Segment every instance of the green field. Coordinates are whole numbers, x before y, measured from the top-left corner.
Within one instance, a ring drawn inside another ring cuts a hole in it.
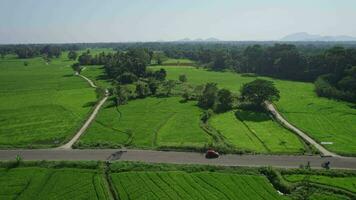
[[[81,71],[81,75],[83,75],[85,76],[94,82],[94,84],[98,86],[103,88],[107,88],[111,87],[111,82],[106,75],[105,75],[103,66],[97,65],[93,65],[89,66],[84,66],[83,70]]]
[[[311,175],[307,177],[310,182],[317,183],[330,186],[347,190],[351,192],[356,193],[356,176],[336,177],[325,176],[317,175]],[[287,181],[294,182],[298,182],[303,181],[306,177],[306,175],[298,174],[295,174],[291,175],[284,175],[284,177]]]
[[[50,63],[45,63],[42,58],[24,59],[18,59],[12,56],[8,56],[4,59],[0,60],[0,147],[40,147],[57,146],[65,141],[70,139],[87,115],[93,105],[96,101],[94,90],[90,88],[87,82],[81,78],[73,75],[73,72],[70,66],[72,62],[67,60],[65,53],[61,58],[56,59],[52,59]],[[28,61],[28,66],[24,66],[24,61]]]
[[[336,101],[323,98],[317,97],[314,91],[314,87],[312,83],[307,83],[291,81],[287,81],[268,78],[264,78],[274,81],[281,94],[281,99],[276,104],[279,110],[290,122],[306,132],[318,142],[333,142],[325,147],[340,154],[347,155],[356,155],[356,141],[352,139],[356,137],[356,110],[354,105],[344,102]],[[228,72],[216,72],[184,66],[163,66],[167,71],[168,79],[172,79],[177,80],[180,74],[185,74],[188,79],[188,83],[195,84],[204,84],[207,82],[216,82],[220,88],[226,88],[236,92],[241,88],[242,84],[256,79],[255,77],[245,76],[239,74]],[[162,68],[162,66],[155,66],[151,69],[157,69]]]
[[[12,199],[27,200],[35,199],[39,200],[58,199],[93,199],[91,200],[100,199],[109,199],[108,192],[105,184],[105,180],[102,174],[98,174],[95,170],[77,169],[51,169],[32,167],[26,168],[16,168],[8,170],[0,168],[0,199]]]
[[[209,120],[210,124],[225,137],[228,142],[238,149],[261,153],[304,153],[304,148],[303,144],[297,136],[282,127],[268,116],[266,114],[248,111],[237,110],[214,116]]]
[[[266,178],[261,176],[243,175],[224,173],[201,172],[197,173],[175,172],[124,172],[122,173],[114,173],[111,175],[116,188],[119,193],[119,198],[123,200],[136,199],[203,199],[215,200],[233,199],[250,200],[267,199],[271,200],[276,199],[284,199],[282,196],[278,195],[277,191],[271,186]]]
[[[112,102],[108,101],[98,115],[95,121],[80,139],[79,146],[84,147],[107,146],[123,145],[128,146],[148,148],[162,147],[193,148],[202,148],[209,140],[208,136],[199,126],[201,112],[194,102],[180,103],[180,97],[172,97],[170,98],[147,98],[130,101],[126,104],[118,107],[112,106]]]
[[[189,59],[180,59],[168,58],[168,59],[163,61],[163,65],[179,65],[177,66],[182,65],[187,65],[192,64],[195,62]]]

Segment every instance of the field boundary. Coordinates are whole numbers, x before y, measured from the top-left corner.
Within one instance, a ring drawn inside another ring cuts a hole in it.
[[[278,111],[273,104],[269,102],[265,102],[265,105],[268,110],[269,110],[279,123],[283,124],[282,125],[295,133],[308,143],[314,146],[322,155],[322,156],[333,157],[342,157],[328,150],[318,143],[307,134],[302,131],[287,121]]]

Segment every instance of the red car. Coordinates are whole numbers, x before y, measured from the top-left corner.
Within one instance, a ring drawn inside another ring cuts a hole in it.
[[[219,157],[219,153],[213,150],[208,150],[205,155],[205,156],[207,159],[218,158]]]

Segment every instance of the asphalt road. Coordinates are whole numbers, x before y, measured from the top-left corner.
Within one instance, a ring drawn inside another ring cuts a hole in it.
[[[120,151],[119,149],[85,150],[80,150],[44,149],[42,150],[0,150],[0,160],[15,160],[16,155],[20,155],[24,160],[69,160],[73,161],[86,160],[99,160],[103,161],[107,160],[118,161],[140,161],[154,163],[196,164],[203,164],[229,166],[249,166],[253,167],[260,166],[270,166],[282,168],[298,168],[301,164],[306,165],[309,161],[312,168],[321,168],[321,164],[329,160],[331,169],[351,169],[356,170],[356,158],[346,157],[331,157],[309,156],[298,156],[276,155],[237,155],[229,154],[220,156],[218,159],[205,159],[204,154],[199,153],[187,152],[156,151],[150,150],[130,150]]]

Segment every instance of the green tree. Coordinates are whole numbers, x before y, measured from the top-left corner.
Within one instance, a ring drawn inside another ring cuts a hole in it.
[[[74,71],[79,74],[80,74],[80,73],[82,69],[79,63],[75,63],[71,65],[71,66],[73,70]]]
[[[172,80],[170,80],[166,81],[163,85],[163,89],[165,93],[166,96],[170,96],[172,93],[172,91],[176,84],[176,82]]]
[[[142,98],[146,97],[149,93],[149,89],[147,85],[148,84],[146,84],[142,82],[138,82],[136,85],[136,87],[135,92],[138,98]]]
[[[215,110],[217,112],[225,112],[231,109],[232,107],[233,102],[233,98],[232,94],[229,90],[225,89],[220,89],[217,94],[217,100]]]
[[[115,99],[115,103],[117,106],[120,105],[126,104],[129,98],[129,92],[127,88],[127,87],[122,86],[118,85],[115,89],[114,91]]]
[[[68,59],[72,60],[76,60],[78,56],[76,51],[71,50],[68,54]]]
[[[185,74],[181,74],[180,76],[179,74],[179,81],[182,82],[187,82],[187,78]]]
[[[160,81],[164,81],[165,79],[167,74],[165,69],[161,68],[159,71],[155,71],[155,78]]]
[[[124,72],[124,73],[118,76],[116,80],[121,83],[124,84],[130,84],[137,81],[138,78],[137,77],[135,74],[128,72]]]
[[[213,108],[217,95],[218,90],[217,85],[216,83],[207,83],[204,88],[203,92],[199,99],[198,104],[201,107],[205,109]]]
[[[148,87],[152,95],[155,95],[159,86],[159,85],[158,81],[152,78],[151,77],[148,81]]]
[[[254,81],[244,84],[241,89],[241,97],[242,101],[253,104],[254,105],[260,107],[266,101],[278,101],[280,97],[279,94],[279,90],[275,87],[273,82],[265,80],[259,79],[254,80]]]

